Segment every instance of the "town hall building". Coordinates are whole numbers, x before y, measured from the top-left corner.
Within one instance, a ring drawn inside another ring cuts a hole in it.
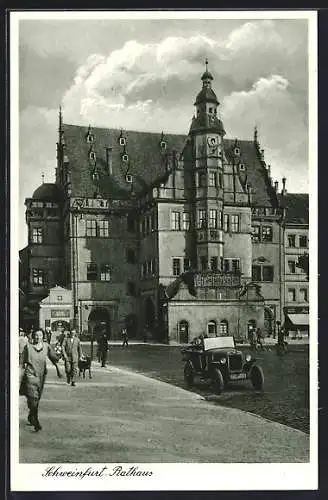
[[[127,327],[130,338],[150,339],[162,342],[187,342],[199,334],[216,335],[233,335],[237,339],[247,339],[250,329],[259,327],[267,335],[274,334],[277,321],[285,322],[285,237],[288,197],[284,178],[281,193],[271,176],[271,167],[266,164],[256,131],[252,140],[228,139],[219,112],[219,102],[212,87],[213,77],[207,68],[201,78],[202,87],[195,100],[195,113],[187,135],[116,130],[65,124],[60,111],[55,184],[43,183],[25,203],[29,243],[20,253],[20,287],[26,296],[25,320],[42,327],[50,326],[55,330],[60,325],[74,325],[82,334],[96,335],[99,325],[105,325],[111,339],[119,338],[123,327]],[[305,279],[302,290],[308,286]]]

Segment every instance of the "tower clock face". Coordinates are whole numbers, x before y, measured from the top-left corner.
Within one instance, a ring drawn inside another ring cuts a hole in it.
[[[218,144],[218,140],[217,136],[208,136],[207,141],[210,148],[217,148]]]

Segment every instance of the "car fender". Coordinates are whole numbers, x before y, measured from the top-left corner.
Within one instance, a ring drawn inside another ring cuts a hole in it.
[[[249,361],[245,361],[245,363],[243,369],[245,372],[249,373],[252,367],[256,362],[256,358],[253,358]]]

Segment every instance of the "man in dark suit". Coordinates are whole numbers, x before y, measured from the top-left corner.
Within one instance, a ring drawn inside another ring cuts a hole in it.
[[[78,369],[78,362],[80,358],[82,353],[80,341],[78,337],[75,329],[72,329],[64,340],[62,346],[62,350],[65,363],[65,370],[67,379],[67,383],[71,383],[72,387],[76,385],[76,381]]]

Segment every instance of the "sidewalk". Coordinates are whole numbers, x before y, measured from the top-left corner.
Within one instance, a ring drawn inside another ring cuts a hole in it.
[[[80,379],[74,388],[56,378],[54,367],[49,366],[49,373],[40,407],[40,420],[44,430],[36,434],[26,423],[26,405],[24,398],[20,398],[20,461],[26,463],[172,463],[180,462],[193,463],[262,463],[284,463],[307,462],[309,458],[309,436],[302,432],[243,411],[211,404],[198,395],[185,390],[131,371],[111,366],[104,368],[94,366],[92,379]]]
[[[182,346],[184,345],[177,342],[171,340],[169,344],[163,343],[153,342],[151,341],[145,342],[141,340],[129,340],[129,345],[149,345],[163,347],[173,347]],[[291,339],[287,339],[288,346],[299,345],[309,345],[309,338],[303,339],[297,339],[295,340]],[[264,343],[264,347],[267,346],[273,346],[277,344],[277,339],[270,337],[265,339]],[[122,346],[122,340],[109,340],[107,344],[112,345]],[[247,342],[243,343],[236,342],[236,346],[240,347],[244,346],[246,347],[250,347],[250,343]],[[92,341],[81,341],[81,345],[90,345]],[[97,344],[98,343],[94,342],[94,348],[97,349]]]

